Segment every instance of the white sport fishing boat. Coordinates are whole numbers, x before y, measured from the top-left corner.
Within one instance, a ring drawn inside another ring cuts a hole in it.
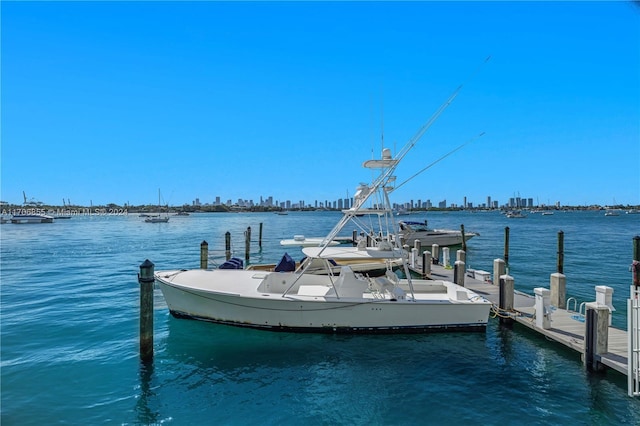
[[[395,179],[393,174],[401,160],[411,149],[434,120],[432,117],[393,159],[389,149],[384,149],[382,159],[365,161],[364,167],[379,170],[381,174],[371,183],[361,185],[355,195],[353,207],[345,211],[341,219],[318,247],[305,248],[303,252],[317,262],[303,262],[295,271],[275,272],[244,269],[182,270],[159,271],[154,274],[173,317],[196,319],[235,326],[277,331],[340,333],[408,333],[459,330],[485,330],[492,303],[472,291],[449,281],[413,279],[408,267],[406,254],[399,245],[398,226],[389,199]],[[358,256],[365,261],[376,259],[388,262],[387,272],[382,276],[374,277],[355,272],[351,266],[342,266],[339,275],[333,273],[330,258],[337,257],[339,251],[345,259]],[[357,224],[368,236],[371,246],[344,248],[329,246],[347,224]],[[320,262],[327,266],[327,274],[318,274],[308,266]],[[401,261],[404,278],[400,278],[392,269],[392,262]]]
[[[399,221],[400,235],[403,242],[413,247],[416,240],[420,241],[422,247],[426,249],[437,243],[441,247],[448,246],[460,245],[478,234],[473,232],[465,232],[463,236],[462,231],[450,229],[433,229],[429,228],[426,219],[424,222],[410,221]]]

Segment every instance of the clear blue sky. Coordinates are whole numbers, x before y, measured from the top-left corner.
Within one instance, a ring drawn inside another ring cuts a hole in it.
[[[61,204],[63,197],[75,204],[154,204],[160,187],[165,202],[174,205],[201,201],[273,198],[277,200],[332,200],[353,194],[358,183],[370,181],[370,172],[360,167],[363,161],[379,154],[382,141],[395,152],[406,143],[460,84],[465,85],[457,98],[429,130],[397,170],[398,183],[482,132],[486,134],[427,170],[395,192],[392,202],[415,200],[485,203],[488,195],[502,204],[515,195],[549,205],[640,204],[640,5],[630,2],[282,2],[1,2],[1,200],[21,204],[23,194],[49,204]],[[491,60],[476,71],[490,54]]]

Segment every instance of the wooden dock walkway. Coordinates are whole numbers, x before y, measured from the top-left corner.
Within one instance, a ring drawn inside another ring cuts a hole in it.
[[[535,296],[516,291],[514,291],[513,312],[500,312],[501,316],[506,316],[536,332],[541,334],[550,339],[576,351],[584,358],[585,350],[585,323],[584,316],[575,311],[563,309],[551,309],[551,327],[546,329],[536,326],[535,317]],[[628,375],[628,340],[627,331],[622,330],[609,326],[608,331],[608,351],[599,355],[599,360],[602,364],[623,374]],[[482,281],[465,274],[464,285],[498,306],[500,294],[499,287],[491,282]],[[432,265],[430,278],[454,281],[454,270],[446,268],[441,265]],[[409,268],[419,276],[422,272],[422,260],[418,259],[414,267]]]

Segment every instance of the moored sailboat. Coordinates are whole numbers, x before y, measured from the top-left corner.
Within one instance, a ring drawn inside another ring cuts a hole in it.
[[[163,216],[159,213],[158,215],[149,215],[143,220],[147,223],[165,223],[169,221],[169,216],[167,212],[167,214]],[[161,198],[160,189],[158,189],[158,210],[161,210]]]

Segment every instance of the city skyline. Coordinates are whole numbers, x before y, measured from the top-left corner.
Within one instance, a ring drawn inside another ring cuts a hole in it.
[[[523,197],[519,196],[509,197],[506,202],[487,196],[484,202],[469,201],[466,197],[462,197],[461,202],[453,201],[447,199],[435,201],[428,199],[424,200],[417,198],[406,201],[392,202],[393,208],[401,208],[409,210],[428,209],[447,209],[451,208],[474,209],[499,209],[512,208],[521,209],[544,208],[581,207],[599,207],[604,208],[613,206],[626,207],[640,207],[640,205],[610,203],[612,204],[580,204],[576,205],[564,204],[559,201],[552,203],[540,203],[532,197]],[[159,205],[163,208],[178,208],[191,207],[196,208],[206,206],[218,206],[248,208],[260,207],[290,210],[301,209],[326,209],[338,210],[351,207],[353,203],[353,197],[319,200],[315,199],[311,201],[303,200],[278,200],[271,196],[260,196],[258,200],[247,198],[228,199],[224,202],[220,196],[216,196],[213,200],[208,201],[197,197],[189,203],[175,204],[166,203],[162,199]],[[114,202],[95,204],[90,200],[89,204],[73,204],[70,199],[62,200],[62,204],[43,202],[34,198],[27,199],[25,195],[23,203],[12,203],[4,200],[0,201],[1,206],[33,207],[44,206],[61,207],[66,208],[104,206],[110,205],[122,207],[134,207],[155,206],[159,203],[149,203],[135,204],[127,202],[120,203]]]

